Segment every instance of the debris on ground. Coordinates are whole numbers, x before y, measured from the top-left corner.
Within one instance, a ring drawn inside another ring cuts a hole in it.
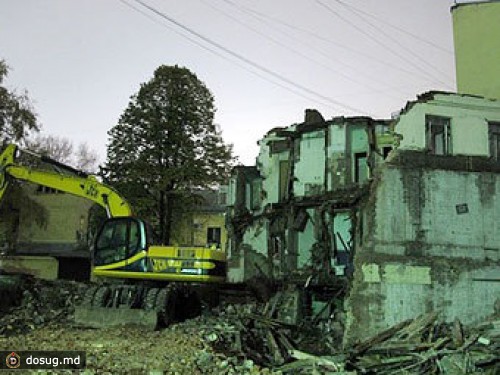
[[[500,321],[498,315],[473,327],[466,327],[457,319],[451,323],[440,323],[437,313],[430,313],[397,324],[347,349],[342,349],[338,331],[340,322],[330,315],[331,321],[298,320],[288,313],[279,293],[266,303],[223,303],[212,309],[207,309],[199,316],[171,326],[161,331],[151,331],[137,326],[128,326],[98,329],[84,329],[73,324],[72,319],[74,310],[86,288],[86,284],[69,281],[45,281],[29,279],[24,285],[16,306],[0,315],[0,350],[79,350],[87,352],[86,374],[105,373],[190,374],[314,374],[334,373],[347,375],[364,374],[465,374],[473,373],[492,374],[500,373]]]
[[[469,327],[466,331],[458,319],[450,324],[438,323],[437,314],[433,312],[400,323],[356,345],[349,354],[347,361],[352,367],[362,373],[392,374],[396,371],[414,374],[464,374],[478,372],[496,374],[500,369],[500,320],[492,319],[474,327]]]
[[[13,307],[2,315],[0,315],[0,334],[6,336],[25,333],[47,324],[52,323],[62,323],[71,322],[75,305],[78,304],[87,286],[82,283],[64,280],[53,280],[55,281],[42,280],[24,276],[22,282],[23,286],[22,290],[14,300],[9,302]]]

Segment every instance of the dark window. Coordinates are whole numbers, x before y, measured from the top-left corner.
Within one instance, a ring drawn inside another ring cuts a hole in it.
[[[279,168],[280,168],[279,183],[279,202],[282,202],[287,198],[288,194],[289,172],[289,162],[287,161],[280,161]]]
[[[211,227],[207,228],[207,242],[208,246],[215,245],[220,248],[221,240],[221,228],[219,227]]]
[[[500,161],[500,122],[490,122],[488,123],[489,131],[489,153],[492,158],[497,161]]]
[[[290,141],[285,139],[286,140],[278,140],[270,142],[270,152],[271,156],[273,154],[282,152],[287,151],[290,149]]]
[[[368,179],[369,177],[369,170],[367,162],[367,153],[357,153],[353,156],[355,156],[355,165],[354,182],[358,183],[362,183]]]
[[[427,148],[432,154],[439,155],[449,155],[452,153],[451,140],[451,135],[450,118],[443,117],[437,116],[432,116],[428,115],[426,118],[426,130]]]
[[[261,197],[262,191],[262,180],[260,179],[255,179],[251,181],[251,205],[250,205],[252,210],[256,210],[260,209],[261,205],[262,195]]]
[[[382,150],[383,156],[384,161],[388,156],[391,151],[392,151],[392,147],[388,146],[384,147],[383,148]]]

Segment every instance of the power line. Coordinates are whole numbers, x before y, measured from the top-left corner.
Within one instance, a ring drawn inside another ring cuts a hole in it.
[[[363,21],[378,31],[387,38],[399,46],[403,50],[404,50],[418,60],[423,64],[432,69],[436,72],[442,75],[447,75],[444,73],[439,70],[434,66],[424,59],[418,54],[400,42],[390,34],[386,32],[381,28],[369,21],[362,15],[360,11],[341,0],[334,0],[342,6],[346,8],[359,17]]]
[[[326,105],[326,103],[310,97],[305,95],[298,91],[294,89],[284,85],[279,82],[273,80],[255,71],[250,69],[245,65],[237,61],[229,59],[227,56],[214,50],[192,38],[180,32],[174,28],[169,26],[164,23],[159,21],[144,11],[124,0],[118,0],[129,7],[135,11],[146,17],[157,24],[170,30],[193,43],[194,44],[223,59],[238,66],[248,72],[258,77],[282,88],[294,94],[303,98],[317,103],[322,105]]]
[[[352,5],[353,4],[348,4],[344,2],[338,1],[338,2],[343,4],[343,5],[352,9],[366,16],[376,20],[380,22],[383,22],[384,26],[387,26],[392,28],[415,39],[420,41],[434,48],[450,55],[453,55],[453,51],[450,50],[434,42],[423,37],[413,33],[387,21],[386,19],[383,19],[363,10]]]
[[[280,24],[292,30],[300,32],[313,37],[324,42],[326,42],[340,48],[351,52],[360,56],[370,59],[371,62],[376,62],[386,67],[390,67],[395,70],[405,73],[413,77],[417,74],[413,71],[409,70],[373,55],[366,53],[362,51],[340,43],[325,36],[289,23],[280,19],[261,12],[230,0],[221,0],[231,5],[252,16],[259,19],[270,27],[276,30],[273,24]],[[426,74],[421,76],[422,78],[429,79],[430,78]]]
[[[373,36],[373,35],[367,32],[363,29],[354,24],[329,6],[325,4],[319,0],[315,0],[315,2],[332,14],[339,18],[364,35],[376,43],[388,50],[408,64],[412,66],[419,71],[423,73],[429,78],[434,81],[438,82],[448,87],[450,86],[445,82],[435,77],[425,70],[419,65],[415,63],[410,59],[407,58],[396,50],[392,48]]]
[[[260,71],[261,71],[297,89],[302,91],[338,106],[353,112],[357,112],[367,114],[365,111],[350,106],[316,92],[285,77],[229,49],[192,29],[188,27],[171,17],[151,6],[141,0],[134,0],[134,1],[155,14],[201,40],[208,44],[245,63]]]
[[[243,22],[238,18],[215,6],[206,0],[199,0],[207,6],[222,14],[226,17],[231,19],[238,24],[246,28],[263,37],[273,43],[301,57],[306,60],[318,65],[334,73],[339,75],[345,79],[356,84],[373,90],[378,90],[379,88],[372,87],[363,82],[353,78],[349,75],[343,72],[336,69],[332,68],[332,66],[321,62],[314,59],[300,51],[287,45],[267,34]],[[329,56],[326,57],[330,58]]]

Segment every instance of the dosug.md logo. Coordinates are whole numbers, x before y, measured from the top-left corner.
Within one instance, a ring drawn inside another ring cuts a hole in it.
[[[20,366],[21,360],[20,356],[17,353],[13,352],[6,356],[6,366],[12,369],[18,368]]]

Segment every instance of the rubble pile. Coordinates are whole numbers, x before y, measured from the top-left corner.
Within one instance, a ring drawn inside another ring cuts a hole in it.
[[[201,338],[213,348],[215,352],[220,353],[228,357],[232,363],[241,365],[245,362],[247,367],[251,368],[250,364],[262,367],[275,367],[283,365],[293,359],[294,352],[312,331],[284,322],[272,317],[272,309],[266,304],[249,303],[240,305],[236,304],[223,305],[197,318],[176,325],[171,329],[186,332],[196,331]]]
[[[86,288],[85,284],[72,281],[60,280],[51,281],[35,279],[32,278],[23,280],[23,289],[14,305],[17,305],[4,312],[0,316],[0,335],[9,336],[14,334],[25,333],[36,328],[52,322],[65,323],[71,321],[74,310],[74,306],[78,303]]]
[[[240,368],[243,361],[254,366],[249,367],[262,366],[272,368],[274,373],[287,374],[300,374],[340,372],[347,374],[390,374],[397,373],[420,374],[463,374],[480,372],[487,374],[500,374],[500,320],[491,320],[466,330],[458,320],[451,324],[438,323],[436,313],[427,314],[400,323],[356,345],[348,350],[336,350],[327,355],[317,355],[304,351],[301,342],[308,333],[300,327],[294,327],[265,316],[266,307],[255,305],[230,305],[218,310],[218,315],[201,317],[176,326],[174,329],[188,331],[195,328],[205,341],[211,345],[215,352],[228,356],[229,363],[239,364]],[[315,336],[316,342],[328,341],[324,332]]]
[[[357,345],[350,352],[347,359],[348,365],[361,373],[391,374],[396,371],[414,374],[433,374],[442,373],[449,374],[486,373],[497,374],[500,369],[500,320],[491,320],[469,329],[467,333],[458,319],[452,324],[441,324],[437,322],[437,313],[429,313],[400,323]]]

